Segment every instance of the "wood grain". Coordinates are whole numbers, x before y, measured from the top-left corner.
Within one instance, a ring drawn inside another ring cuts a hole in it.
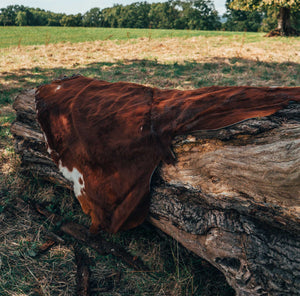
[[[284,109],[271,116],[251,119],[222,129],[211,131],[202,131],[175,138],[173,142],[173,150],[176,157],[175,165],[160,165],[153,176],[151,187],[151,203],[149,220],[152,224],[177,240],[184,246],[205,259],[224,273],[228,282],[236,291],[238,295],[298,295],[300,288],[300,214],[299,210],[300,192],[300,103],[291,103]],[[30,90],[18,95],[13,106],[17,112],[17,119],[11,128],[16,140],[16,150],[21,156],[23,172],[29,171],[38,176],[72,189],[72,184],[60,174],[47,153],[42,134],[36,121],[34,101],[34,90]]]

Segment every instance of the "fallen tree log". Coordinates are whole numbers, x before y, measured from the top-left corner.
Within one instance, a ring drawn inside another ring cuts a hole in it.
[[[238,295],[298,295],[300,288],[300,204],[300,103],[291,102],[287,107],[268,117],[250,119],[222,129],[210,131],[200,131],[174,139],[172,148],[176,156],[176,165],[162,164],[156,171],[151,183],[151,202],[149,220],[152,224],[174,238],[187,248],[207,260],[224,273],[228,282],[236,291]],[[29,170],[39,177],[59,184],[64,187],[72,188],[72,184],[62,176],[48,154],[43,135],[37,122],[34,99],[34,89],[19,94],[14,103],[17,114],[17,118],[11,129],[16,139],[16,151],[20,154],[24,173]]]

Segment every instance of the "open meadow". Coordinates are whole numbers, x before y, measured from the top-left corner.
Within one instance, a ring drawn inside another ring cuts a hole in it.
[[[43,218],[36,213],[29,204],[33,201],[44,205],[50,211],[82,224],[89,225],[89,219],[83,214],[77,201],[68,191],[29,176],[23,176],[19,173],[20,161],[14,150],[13,138],[10,132],[10,126],[15,118],[12,102],[15,96],[24,89],[32,88],[60,77],[79,74],[109,81],[128,81],[163,88],[191,89],[214,85],[285,86],[300,86],[300,38],[265,38],[262,33],[213,32],[195,31],[82,28],[20,27],[0,27],[0,295],[75,295],[76,285],[76,267],[74,251],[78,247],[87,256],[91,273],[91,295],[220,295],[224,296],[235,295],[234,291],[227,284],[222,274],[203,260],[188,252],[175,241],[158,232],[154,227],[147,223],[133,230],[115,235],[103,234],[107,240],[121,245],[132,254],[139,257],[149,268],[151,272],[137,272],[112,255],[99,255],[93,250],[76,242],[68,236],[60,235],[63,240],[45,251],[41,251],[47,242],[52,239],[57,227],[52,220]]]

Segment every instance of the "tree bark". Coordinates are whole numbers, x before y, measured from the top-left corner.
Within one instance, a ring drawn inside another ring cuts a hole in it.
[[[280,6],[279,11],[277,18],[277,29],[273,30],[266,35],[267,37],[286,36],[298,36],[299,32],[293,28],[291,21],[291,9],[287,7],[281,7]]]
[[[163,164],[156,170],[151,182],[151,205],[148,219],[152,224],[177,240],[187,248],[208,261],[224,273],[228,282],[236,291],[238,295],[298,295],[300,288],[300,142],[300,104],[291,102],[289,106],[269,117],[250,119],[223,129],[211,131],[202,131],[174,138],[173,149],[177,159],[175,166]],[[17,118],[11,129],[16,141],[16,150],[21,156],[22,168],[25,172],[29,170],[39,177],[55,182],[65,187],[72,188],[72,184],[61,175],[47,153],[43,136],[36,119],[33,89],[18,95],[13,106],[17,112]]]
[[[289,8],[285,7],[280,7],[278,17],[278,25],[277,29],[280,31],[282,36],[289,36],[289,35],[291,32],[291,25],[290,16],[291,12]]]

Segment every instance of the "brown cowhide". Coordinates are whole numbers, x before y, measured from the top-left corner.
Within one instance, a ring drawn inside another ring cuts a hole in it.
[[[288,105],[290,100],[300,102],[299,88],[235,87],[225,87],[215,86],[186,91],[161,89],[125,82],[110,83],[80,76],[59,80],[38,88],[36,95],[36,103],[38,120],[45,135],[49,153],[65,177],[74,182],[74,191],[84,212],[90,215],[92,220],[91,232],[100,228],[113,233],[140,225],[146,217],[149,205],[149,184],[153,172],[161,160],[171,162],[173,158],[170,148],[171,142],[175,136],[198,130],[219,129],[250,118],[268,116]]]

